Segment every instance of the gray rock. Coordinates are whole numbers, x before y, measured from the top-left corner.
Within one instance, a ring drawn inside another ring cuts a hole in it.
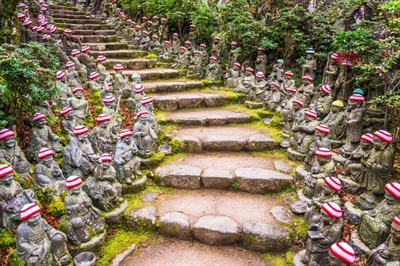
[[[296,266],[308,266],[301,261],[304,256],[305,256],[306,251],[305,249],[296,254],[293,260],[293,264],[291,265]]]
[[[342,190],[348,193],[353,194],[357,194],[357,191],[360,185],[356,182],[342,175],[338,175],[338,177],[342,184]]]
[[[211,126],[218,126],[223,125],[227,123],[227,117],[223,115],[213,114],[215,115],[208,115],[206,119],[207,120],[207,124]]]
[[[128,205],[126,200],[123,200],[125,201],[121,203],[119,207],[110,212],[107,213],[105,217],[105,222],[108,224],[117,224],[120,222],[122,215],[124,211],[127,207]]]
[[[274,149],[276,145],[274,140],[270,137],[266,135],[262,134],[260,134],[250,135],[247,141],[247,149],[251,151],[258,151]]]
[[[351,232],[349,244],[353,247],[354,251],[358,257],[368,257],[370,253],[371,250],[362,242],[357,233],[357,231]]]
[[[267,118],[263,118],[262,121],[265,123],[263,124],[269,125],[271,121],[271,118],[265,117]]]
[[[180,148],[184,151],[191,153],[195,153],[202,152],[203,148],[202,147],[202,143],[199,138],[198,138],[194,136],[184,135],[175,136],[178,141],[180,141]]]
[[[190,230],[189,217],[186,215],[182,213],[178,212],[171,212],[163,215],[160,219],[160,226],[159,230],[160,234],[170,237],[172,237],[185,240],[189,240],[190,238]]]
[[[287,173],[286,174],[290,172],[291,169],[292,168],[283,161],[279,160],[278,161],[274,161],[274,165],[276,170],[283,173]]]
[[[236,221],[231,218],[227,216],[207,215],[202,217],[201,217],[193,227],[192,231],[194,236],[198,241],[211,245],[227,245],[232,244],[239,240],[240,236],[240,225]]]
[[[263,103],[261,102],[245,101],[245,104],[248,108],[252,109],[256,109],[261,108],[263,107]]]
[[[291,224],[291,221],[293,217],[291,212],[288,210],[283,206],[277,206],[273,208],[270,211],[273,217],[280,222],[288,224]]]
[[[311,206],[312,204],[312,203],[311,199],[304,195],[302,191],[302,189],[301,189],[299,190],[298,190],[297,194],[300,201],[307,203],[308,206]]]
[[[161,185],[164,186],[187,189],[199,189],[201,186],[201,182],[200,178],[202,170],[198,167],[190,165],[180,164],[173,164],[162,167],[156,169],[155,173],[160,177]]]
[[[156,208],[153,206],[144,206],[130,211],[126,218],[126,223],[128,228],[132,230],[143,229],[149,230],[153,230],[155,228],[156,216]]]
[[[141,200],[143,201],[141,202],[151,202],[155,200],[153,199],[156,199],[158,195],[158,193],[156,192],[149,192],[147,193],[143,196]]]
[[[207,107],[214,107],[221,106],[226,98],[224,95],[220,94],[203,94],[204,100],[205,103]]]
[[[224,136],[216,135],[214,136],[209,136],[204,138],[202,142],[203,142],[203,146],[204,150],[221,151],[238,151],[243,150],[246,144],[246,138],[242,136],[233,136],[235,135],[228,136]]]
[[[243,230],[242,234],[243,238],[243,246],[247,249],[260,252],[280,252],[285,250],[290,247],[291,243],[288,230],[280,226],[275,225],[271,225],[259,222],[251,222],[243,224]]]
[[[71,254],[75,254],[78,252],[84,251],[88,251],[95,252],[104,242],[106,238],[106,234],[105,232],[93,237],[90,241],[83,243],[82,243],[78,246],[71,246]]]
[[[136,245],[134,244],[132,244],[129,248],[116,256],[112,259],[112,266],[118,266],[130,255],[136,250]]]
[[[233,177],[232,173],[229,172],[231,171],[216,169],[211,169],[211,168],[203,171],[202,176],[202,180],[203,186],[206,188],[219,189],[229,189],[231,186],[233,182]]]
[[[128,185],[127,183],[122,184],[122,193],[125,194],[129,194],[136,193],[142,191],[146,188],[147,185],[146,180],[147,182],[147,177],[146,175],[142,177],[133,181],[133,183]]]
[[[181,117],[170,119],[166,119],[182,125],[197,126],[204,126],[208,122],[208,118],[204,117],[192,116],[194,117],[187,116],[183,116]]]
[[[232,113],[228,113],[226,119],[227,119],[227,123],[246,123],[251,121],[252,117],[246,113],[239,112],[236,112]]]
[[[343,215],[344,219],[348,221],[351,224],[357,225],[359,223],[361,216],[362,210],[355,207],[353,203],[349,201],[346,201],[344,205]]]
[[[289,159],[295,161],[303,162],[305,160],[306,154],[303,154],[296,151],[289,147],[287,150],[288,156]]]
[[[254,167],[249,167],[247,168],[239,168],[235,170],[235,176],[240,186],[240,190],[252,193],[261,193],[259,194],[269,193],[280,192],[290,184],[294,179],[289,175],[277,172],[272,170]]]
[[[178,100],[176,96],[169,96],[171,97],[165,96],[164,95],[159,97],[155,96],[153,97],[154,101],[154,105],[157,109],[161,110],[170,111],[174,111],[178,109]]]
[[[304,180],[306,176],[309,172],[304,169],[304,165],[301,165],[297,167],[295,171],[296,173],[296,177],[300,179],[300,180]]]
[[[185,95],[185,97],[181,97],[179,100],[179,109],[184,109],[197,108],[203,105],[203,102],[204,98],[200,95]]]

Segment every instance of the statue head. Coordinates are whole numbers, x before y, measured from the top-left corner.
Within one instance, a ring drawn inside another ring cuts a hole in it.
[[[64,115],[64,119],[68,120],[72,120],[73,118],[73,112],[74,110],[70,107],[69,106],[62,108],[62,109],[60,113],[63,115]]]
[[[307,86],[311,84],[313,80],[313,79],[310,75],[306,75],[302,77],[302,84],[305,86]]]
[[[333,113],[338,113],[340,110],[341,112],[344,106],[343,102],[339,100],[337,100],[333,102],[331,106],[331,109]]]
[[[22,209],[20,211],[20,217],[21,221],[25,221],[29,224],[27,225],[34,227],[39,224],[41,217],[40,213],[41,211],[40,207],[35,203],[31,203],[24,205]]]
[[[279,69],[283,69],[284,60],[282,59],[278,59],[277,62],[277,66]]]
[[[265,76],[263,72],[257,72],[256,75],[256,80],[259,82],[264,80],[265,78]]]
[[[328,136],[330,131],[329,132],[329,127],[325,125],[319,124],[321,125],[319,125],[315,128],[315,132],[314,136],[317,138],[321,139]]]
[[[343,211],[339,205],[333,202],[325,202],[321,207],[321,222],[326,225],[332,224],[336,222],[339,219],[341,219]]]
[[[362,135],[360,139],[360,145],[363,150],[368,150],[372,148],[374,143],[373,138],[373,134],[369,133],[366,133]]]
[[[11,148],[15,147],[16,143],[15,138],[15,133],[12,131],[6,128],[1,130],[0,131],[0,147],[3,147],[8,149]]]
[[[6,164],[2,164],[1,166],[0,164],[0,185],[9,186],[12,184],[13,180],[13,173],[14,171],[11,165]]]
[[[350,96],[348,100],[348,105],[349,109],[353,109],[356,108],[361,107],[364,101],[365,101],[364,96],[363,96],[359,94],[354,94]]]
[[[213,41],[215,45],[216,44],[220,42],[221,40],[222,39],[218,36],[214,36],[216,37],[213,37]]]
[[[107,128],[110,122],[110,117],[106,114],[101,114],[94,120],[99,123],[100,127],[100,128],[105,129]]]
[[[391,227],[390,233],[393,243],[397,245],[400,245],[400,215],[396,217],[395,217],[392,222]]]
[[[314,121],[317,117],[318,116],[316,111],[312,110],[308,109],[310,110],[308,110],[304,113],[305,115],[305,121],[308,122]]]
[[[388,205],[399,205],[400,203],[400,183],[396,182],[391,182],[385,185],[385,199]]]
[[[126,144],[128,145],[131,144],[133,135],[133,132],[132,131],[128,129],[125,129],[120,132],[120,137],[121,141],[122,141]]]
[[[89,130],[84,125],[80,125],[75,127],[73,132],[74,134],[80,142],[83,142],[87,140],[88,138]]]
[[[74,87],[73,92],[73,96],[78,99],[82,99],[83,97],[83,88],[79,86],[75,86],[77,87]]]
[[[102,155],[101,153],[100,160],[99,158],[101,165],[101,166],[103,169],[107,169],[110,168],[110,167],[112,163],[112,155],[107,153],[103,153]]]
[[[374,149],[378,150],[382,150],[381,151],[385,149],[389,146],[390,142],[391,144],[393,139],[392,134],[384,130],[379,130],[373,133],[373,145]]]
[[[145,96],[147,97],[143,97],[141,101],[142,106],[144,106],[147,110],[152,111],[153,109],[153,99],[149,97]]]
[[[338,242],[340,243],[335,243],[330,247],[329,252],[329,265],[332,266],[344,266],[351,265],[355,262],[356,258],[355,253],[352,247],[348,244],[344,242]]]
[[[122,74],[122,72],[124,68],[122,64],[115,64],[113,67],[113,68],[117,74]]]
[[[34,121],[34,126],[38,128],[44,128],[46,124],[46,116],[44,114],[40,113],[35,113],[32,119],[33,123]]]
[[[299,99],[294,99],[292,102],[292,107],[295,112],[299,111],[300,110],[301,110],[304,105],[303,101],[302,101]]]
[[[70,194],[79,194],[82,190],[82,183],[83,183],[81,178],[80,177],[75,175],[76,176],[71,176],[67,178],[66,182],[66,186]]]
[[[108,108],[114,110],[116,109],[116,106],[115,97],[111,96],[106,96],[103,100],[103,104]]]
[[[306,53],[306,59],[309,60],[313,59],[313,57],[315,53],[314,49],[312,48],[307,48]]]
[[[41,163],[49,167],[52,165],[54,152],[53,151],[51,148],[41,148],[37,155],[38,158],[40,159]]]
[[[322,193],[324,193],[326,195],[332,195],[337,192],[341,192],[340,191],[342,187],[341,181],[338,178],[334,177],[328,177],[324,179],[324,183],[322,189]]]
[[[254,72],[254,71],[251,67],[247,67],[245,70],[245,76],[252,76]]]
[[[265,48],[261,47],[258,47],[257,50],[258,55],[263,55],[265,52]]]
[[[333,155],[330,149],[326,148],[318,148],[318,149],[315,153],[316,158],[317,162],[321,165],[323,165],[331,161]]]

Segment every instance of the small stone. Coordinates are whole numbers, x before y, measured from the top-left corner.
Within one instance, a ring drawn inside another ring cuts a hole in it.
[[[147,193],[143,196],[141,200],[143,201],[141,202],[150,202],[154,201],[157,197],[159,193],[155,192],[149,192]]]
[[[160,219],[160,226],[159,230],[160,234],[170,237],[174,237],[179,239],[186,240],[190,239],[190,230],[189,217],[186,215],[182,213],[178,212],[171,212],[163,215]]]
[[[288,224],[291,224],[291,221],[293,217],[291,213],[283,206],[277,206],[273,208],[270,211],[273,217],[280,222]]]
[[[291,265],[296,266],[308,266],[302,262],[302,258],[305,256],[306,252],[305,248],[304,250],[303,250],[296,254],[293,260],[293,264]]]
[[[360,186],[359,184],[351,179],[346,177],[342,175],[338,175],[338,177],[342,184],[342,187],[343,191],[347,192],[347,193],[355,195],[355,193],[356,195]]]
[[[262,121],[265,123],[263,124],[269,125],[271,121],[271,118],[265,117],[267,118],[263,118]]]
[[[351,224],[357,225],[359,222],[361,218],[361,216],[362,210],[355,207],[353,203],[349,201],[348,201],[344,203],[343,218],[349,222]]]
[[[260,252],[279,252],[284,251],[289,248],[291,244],[288,230],[280,226],[267,224],[259,222],[251,222],[243,224],[243,246],[247,249]]]
[[[309,172],[305,170],[303,165],[301,165],[297,167],[295,173],[296,171],[296,177],[300,179],[300,180],[304,180],[305,178],[309,173]]]
[[[209,168],[209,169],[204,170],[202,174],[202,180],[203,186],[206,188],[219,189],[229,189],[231,186],[233,182],[233,176],[231,172],[226,170],[217,169],[213,169]]]
[[[239,240],[240,236],[240,225],[236,221],[231,218],[227,216],[209,215],[201,217],[193,227],[192,231],[195,238],[199,241],[206,244],[213,245],[227,245],[232,244]]]
[[[278,161],[274,161],[274,165],[276,170],[283,173],[287,173],[286,174],[290,172],[291,169],[292,168],[283,161],[279,160]]]
[[[120,206],[112,211],[107,213],[105,217],[105,220],[107,224],[116,224],[120,222],[122,215],[122,214],[125,210],[127,208],[128,204],[126,200],[123,200],[125,201],[121,203]]]
[[[190,165],[180,164],[174,164],[172,165],[168,165],[163,167],[157,168],[155,172],[160,178],[162,186],[168,186],[177,188],[192,189],[198,189],[201,187],[200,178],[202,170],[198,167]]]

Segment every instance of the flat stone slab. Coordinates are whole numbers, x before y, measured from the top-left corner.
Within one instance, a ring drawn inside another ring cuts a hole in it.
[[[231,188],[234,180],[234,177],[232,173],[228,170],[223,170],[210,168],[205,170],[204,170],[201,177],[202,179],[202,183],[204,188],[219,189],[227,189]]]
[[[343,216],[350,224],[357,225],[359,222],[361,218],[361,216],[362,210],[355,207],[353,203],[349,201],[348,201],[346,202],[345,202],[343,210]]]
[[[304,169],[304,165],[301,165],[297,167],[295,171],[296,173],[296,177],[302,180],[304,180],[306,176],[306,174],[307,176],[309,172]]]
[[[119,223],[122,216],[122,214],[127,207],[129,205],[125,199],[116,209],[112,211],[107,213],[105,217],[105,220],[107,224],[115,224]]]
[[[368,257],[371,251],[361,240],[358,235],[357,231],[351,232],[349,244],[353,247],[354,251],[358,257]]]
[[[280,226],[276,225],[272,225],[264,223],[258,222],[254,222],[250,223],[244,223],[242,230],[243,246],[247,249],[260,252],[275,252],[284,251],[290,247],[291,243],[288,230]]]
[[[200,139],[199,138],[195,136],[185,135],[179,135],[174,138],[180,142],[180,148],[184,151],[191,153],[199,153],[203,151],[202,143]]]
[[[146,87],[146,92],[162,93],[163,92],[171,92],[182,91],[192,89],[200,88],[204,87],[203,83],[201,81],[191,80],[171,80],[169,81],[145,82],[141,83]],[[141,67],[144,68],[150,68],[148,67]],[[130,68],[128,69],[132,69],[134,68]]]
[[[156,208],[153,206],[144,206],[139,208],[131,210],[127,216],[126,218],[127,222],[128,228],[132,230],[137,230],[138,228],[143,229],[153,229],[156,221]]]
[[[240,225],[236,221],[231,218],[227,216],[209,215],[201,217],[193,227],[193,234],[196,239],[201,242],[211,245],[227,245],[232,244],[239,240],[240,236]]]
[[[306,156],[305,154],[300,153],[297,151],[296,151],[289,147],[287,150],[287,154],[289,159],[294,161],[303,162]]]
[[[293,216],[291,212],[283,206],[277,206],[273,208],[270,211],[272,215],[277,221],[287,224],[291,224]]]
[[[255,167],[248,167],[246,168],[239,168],[235,170],[235,176],[239,184],[239,188],[240,190],[252,193],[261,193],[259,194],[279,192],[286,188],[293,180],[293,177],[289,175],[277,172],[272,170]]]
[[[179,239],[186,240],[190,239],[190,228],[189,217],[183,213],[179,212],[169,212],[171,213],[167,213],[160,217],[159,222],[160,222],[160,226],[159,230],[160,234],[170,237],[178,238]]]
[[[348,193],[353,194],[357,194],[357,191],[360,186],[357,182],[354,181],[350,178],[342,175],[338,175],[338,177],[342,184],[342,190]]]
[[[113,50],[126,49],[128,48],[127,44],[118,42],[116,43],[85,43],[82,45],[86,45],[90,47],[91,47],[91,51],[100,51]]]
[[[277,171],[288,174],[291,170],[291,167],[283,161],[279,160],[278,161],[274,161],[274,166]]]
[[[134,244],[132,244],[128,249],[114,257],[112,260],[112,266],[117,266],[121,265],[122,262],[130,255],[136,250],[136,245]]]
[[[126,69],[133,70],[137,70],[147,68],[152,68],[154,67],[157,60],[155,59],[151,59],[136,58],[132,59],[109,59],[105,62],[105,66],[110,69],[112,69],[115,64],[122,64],[125,70]],[[148,90],[147,86],[145,85],[147,89]]]
[[[142,81],[150,80],[167,79],[177,78],[179,75],[179,71],[173,69],[155,68],[151,68],[149,69],[128,70],[124,70],[123,73],[125,75],[132,81],[132,74],[136,73],[140,73]],[[138,50],[134,50],[136,51],[132,51],[138,56],[145,56],[148,52]],[[108,71],[111,73],[115,73],[115,71],[111,69]],[[153,96],[150,97],[154,98]],[[132,50],[127,50],[130,51]]]
[[[154,106],[161,110],[174,111],[180,109],[184,109],[204,107],[215,107],[220,106],[226,102],[226,96],[223,94],[214,93],[186,92],[177,93],[157,95],[151,96],[154,100]]]
[[[71,246],[71,253],[74,254],[78,253],[82,251],[90,251],[94,252],[99,246],[103,244],[106,238],[106,232],[104,232],[94,237],[89,241],[81,244],[78,246]]]
[[[180,164],[172,164],[174,165],[169,165],[157,168],[155,174],[159,176],[162,186],[169,186],[178,188],[189,189],[198,189],[201,185],[200,178],[202,170],[195,166]]]
[[[109,59],[114,59],[129,58],[133,58],[145,56],[148,53],[144,51],[127,50],[123,49],[119,50],[115,50],[97,51],[90,51],[89,53],[95,58],[96,58],[100,55],[104,55],[105,56]]]

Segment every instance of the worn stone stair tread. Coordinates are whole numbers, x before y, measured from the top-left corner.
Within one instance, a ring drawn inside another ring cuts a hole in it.
[[[120,49],[118,50],[111,50],[97,51],[99,50],[90,51],[90,53],[91,55],[96,57],[100,55],[104,55],[105,56],[109,59],[114,58],[112,59],[130,58],[141,57],[147,55],[147,52],[143,51],[138,51],[126,49]]]
[[[165,92],[180,91],[199,88],[205,87],[201,81],[191,80],[171,80],[169,81],[148,81],[142,82],[146,88],[147,93],[148,92],[155,92],[153,93]]]
[[[96,51],[116,50],[121,49],[127,49],[127,45],[123,43],[117,42],[110,42],[106,43],[83,43],[83,45],[87,45],[87,46],[91,47],[91,52]]]
[[[130,80],[133,73],[139,73],[141,76],[142,81],[149,80],[169,79],[176,78],[180,75],[178,71],[173,69],[155,68],[151,68],[149,69],[128,70],[123,70],[123,74],[127,76],[128,76]],[[109,68],[108,72],[111,73],[115,73],[115,71]],[[135,51],[133,52],[143,53],[147,53],[148,52],[140,51]],[[145,56],[145,54],[140,55]]]
[[[77,15],[83,15],[88,16],[90,15],[86,12],[84,11],[68,10],[54,9],[50,8],[52,16],[57,15],[57,16],[70,15],[74,16]]]
[[[117,42],[119,39],[120,38],[116,35],[83,35],[83,42],[94,43],[110,43]]]
[[[226,103],[229,98],[223,93],[197,92],[182,92],[176,93],[158,94],[150,96],[155,100],[154,104],[159,110],[174,111],[180,109],[196,108],[203,107],[217,107],[222,105]]]
[[[86,24],[84,23],[91,24],[104,24],[104,22],[98,19],[88,18],[81,19],[77,18],[65,18],[55,17],[54,20],[54,22],[58,23],[75,24]]]
[[[196,239],[201,242],[211,245],[227,245],[232,244],[239,240],[240,236],[240,225],[233,219],[227,216],[219,215],[207,215],[202,217],[201,217],[193,227],[193,234]]]
[[[62,28],[62,29],[69,28],[75,30],[85,30],[83,29],[92,30],[112,30],[114,29],[112,25],[102,24],[86,24],[70,23],[66,23],[56,22],[56,26]]]
[[[201,126],[210,125],[218,125],[244,123],[251,122],[252,116],[244,112],[235,110],[217,109],[211,108],[207,109],[191,111],[182,110],[166,114],[166,121],[174,122],[178,124],[187,125]]]
[[[157,60],[155,59],[136,58],[126,59],[119,59],[111,58],[106,61],[105,64],[106,67],[111,70],[114,65],[117,64],[122,64],[125,70],[138,70],[148,68],[152,68],[154,67]],[[127,45],[121,43],[120,45],[125,47]]]
[[[92,19],[91,15],[84,13],[78,13],[78,14],[74,12],[72,13],[57,13],[51,12],[53,13],[52,15],[53,19],[75,19],[73,18],[80,19]],[[54,11],[56,11],[55,9]]]
[[[74,11],[76,12],[80,10],[78,8],[74,6],[62,5],[50,4],[49,7],[51,10],[69,10]]]

